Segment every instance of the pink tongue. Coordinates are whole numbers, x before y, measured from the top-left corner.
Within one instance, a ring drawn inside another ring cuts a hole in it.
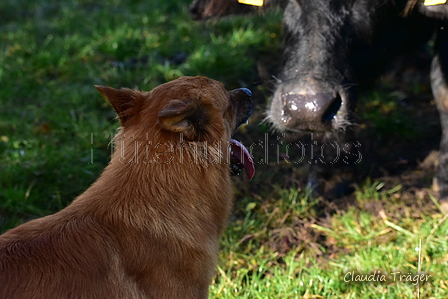
[[[231,139],[230,143],[231,145],[232,156],[236,158],[243,166],[246,172],[248,179],[252,179],[254,175],[255,171],[254,163],[252,158],[249,152],[245,146],[237,140]]]

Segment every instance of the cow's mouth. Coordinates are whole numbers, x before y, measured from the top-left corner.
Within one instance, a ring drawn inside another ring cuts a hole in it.
[[[232,174],[238,175],[242,169],[244,169],[248,178],[248,179],[252,179],[254,175],[255,171],[254,163],[252,158],[249,152],[245,146],[241,143],[235,139],[231,139],[230,144],[230,165]]]

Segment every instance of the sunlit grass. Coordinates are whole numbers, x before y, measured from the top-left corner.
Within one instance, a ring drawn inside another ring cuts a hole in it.
[[[290,198],[296,198],[297,190],[283,191],[281,197],[276,199],[274,207],[283,211],[277,215],[267,209],[254,209],[243,219],[232,223],[224,236],[217,278],[211,288],[212,298],[385,298],[416,298],[415,276],[418,272],[418,255],[419,241],[422,241],[421,271],[428,275],[420,287],[421,294],[431,294],[436,298],[443,298],[448,295],[444,270],[448,262],[445,254],[448,244],[448,217],[440,215],[427,215],[417,219],[398,215],[387,215],[387,211],[396,207],[389,196],[401,194],[399,186],[388,190],[378,190],[382,183],[376,182],[361,188],[357,192],[358,203],[368,208],[351,208],[332,217],[330,223],[323,225],[311,224],[312,230],[326,239],[325,246],[312,250],[312,246],[295,247],[285,253],[274,251],[268,246],[278,230],[291,230],[298,234],[298,224],[291,224],[292,214],[285,219],[285,210],[300,210],[300,206],[291,206]],[[373,275],[373,281],[363,282],[355,281],[355,275]],[[241,228],[246,234],[239,240],[235,238]],[[375,210],[369,201],[375,201],[381,209]],[[308,198],[305,192],[299,192],[298,198]],[[309,206],[312,211],[315,201],[311,199]],[[406,281],[411,273],[413,281]],[[271,228],[270,223],[276,223]],[[384,281],[379,279],[384,275]]]

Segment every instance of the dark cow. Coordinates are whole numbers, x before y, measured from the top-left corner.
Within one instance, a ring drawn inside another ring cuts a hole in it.
[[[283,28],[283,65],[279,76],[280,82],[276,89],[268,113],[268,118],[277,129],[295,131],[348,131],[354,119],[353,114],[359,85],[377,77],[386,69],[397,56],[419,48],[435,35],[434,56],[431,67],[431,85],[440,115],[442,130],[438,171],[435,180],[439,188],[439,197],[448,208],[448,4],[426,6],[423,0],[265,0],[265,6],[279,5],[284,9]],[[248,11],[256,8],[239,4],[237,0],[195,0],[190,9],[197,19]]]

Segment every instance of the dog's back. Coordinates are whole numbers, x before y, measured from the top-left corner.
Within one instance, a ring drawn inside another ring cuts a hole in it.
[[[144,298],[138,295],[138,288],[133,289],[131,284],[124,285],[124,277],[120,277],[121,269],[120,260],[113,233],[100,225],[97,219],[91,219],[96,214],[85,214],[81,211],[71,208],[67,208],[58,213],[31,221],[7,232],[0,237],[0,298],[97,298]]]

